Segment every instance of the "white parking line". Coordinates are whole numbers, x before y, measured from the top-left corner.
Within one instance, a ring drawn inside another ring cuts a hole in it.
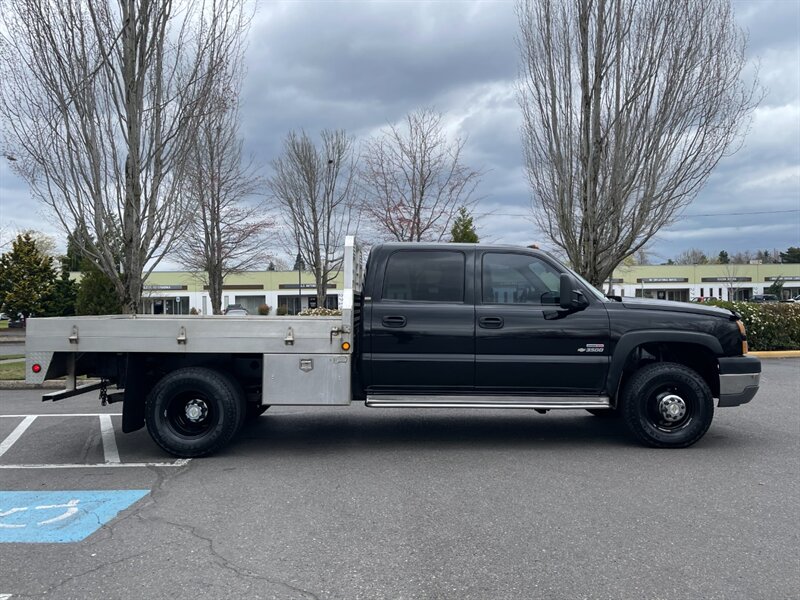
[[[44,414],[29,415],[19,414],[0,415],[0,418],[22,418],[31,416],[38,417],[85,417],[114,416],[122,416],[122,413],[50,413]]]
[[[173,462],[154,462],[132,463],[107,463],[85,464],[22,464],[0,465],[0,470],[29,469],[68,469],[91,468],[135,468],[158,467],[182,467],[189,463],[191,459],[177,459]]]
[[[104,458],[106,463],[120,463],[120,459],[115,438],[113,424],[112,426],[111,416],[103,414],[99,416],[100,421],[102,442],[103,444]]]
[[[0,443],[0,458],[4,455],[22,435],[35,420],[37,416],[25,416],[24,420]]]
[[[89,464],[82,463],[70,464],[26,464],[28,463],[0,465],[0,470],[43,469],[119,468],[176,467],[182,467],[189,463],[191,459],[177,459],[171,462],[135,462],[123,463],[120,458],[111,417],[121,416],[121,413],[50,413],[35,415],[0,415],[0,418],[22,418],[22,422],[0,443],[0,457],[8,451],[38,417],[99,417],[105,463]],[[0,600],[4,600],[4,595],[0,593]]]

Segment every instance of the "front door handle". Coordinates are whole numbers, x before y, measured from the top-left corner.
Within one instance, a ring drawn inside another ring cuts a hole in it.
[[[404,327],[407,322],[405,316],[384,316],[382,319],[382,323],[385,327],[400,328]]]
[[[481,328],[492,329],[498,329],[503,327],[504,322],[502,317],[479,317],[479,325]]]

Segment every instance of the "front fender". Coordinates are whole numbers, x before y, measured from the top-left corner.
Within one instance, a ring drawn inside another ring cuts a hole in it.
[[[624,368],[629,357],[636,348],[644,344],[653,343],[679,343],[699,345],[706,348],[715,356],[723,356],[723,349],[718,339],[711,334],[689,331],[651,330],[642,330],[623,334],[616,344],[609,368],[606,385],[606,389],[610,395],[617,397]]]

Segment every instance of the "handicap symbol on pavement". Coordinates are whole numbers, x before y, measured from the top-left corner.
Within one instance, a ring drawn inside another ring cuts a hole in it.
[[[0,491],[0,543],[20,542],[25,543],[61,543],[82,541],[112,519],[121,511],[129,507],[146,495],[150,490],[102,490],[96,491],[82,490],[78,491],[17,492]]]

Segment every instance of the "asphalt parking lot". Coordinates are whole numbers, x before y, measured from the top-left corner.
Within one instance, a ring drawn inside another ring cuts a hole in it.
[[[120,434],[119,404],[101,408],[94,393],[53,404],[39,402],[41,391],[0,391],[0,543],[0,598],[200,598],[797,598],[800,587],[800,416],[799,411],[800,359],[765,361],[761,392],[749,406],[719,410],[709,434],[690,450],[651,450],[634,444],[621,425],[578,412],[542,415],[530,412],[369,409],[363,407],[270,409],[220,455],[181,462],[157,449],[144,431]],[[79,541],[47,537],[46,530],[63,536],[81,501],[107,510],[71,532]]]

